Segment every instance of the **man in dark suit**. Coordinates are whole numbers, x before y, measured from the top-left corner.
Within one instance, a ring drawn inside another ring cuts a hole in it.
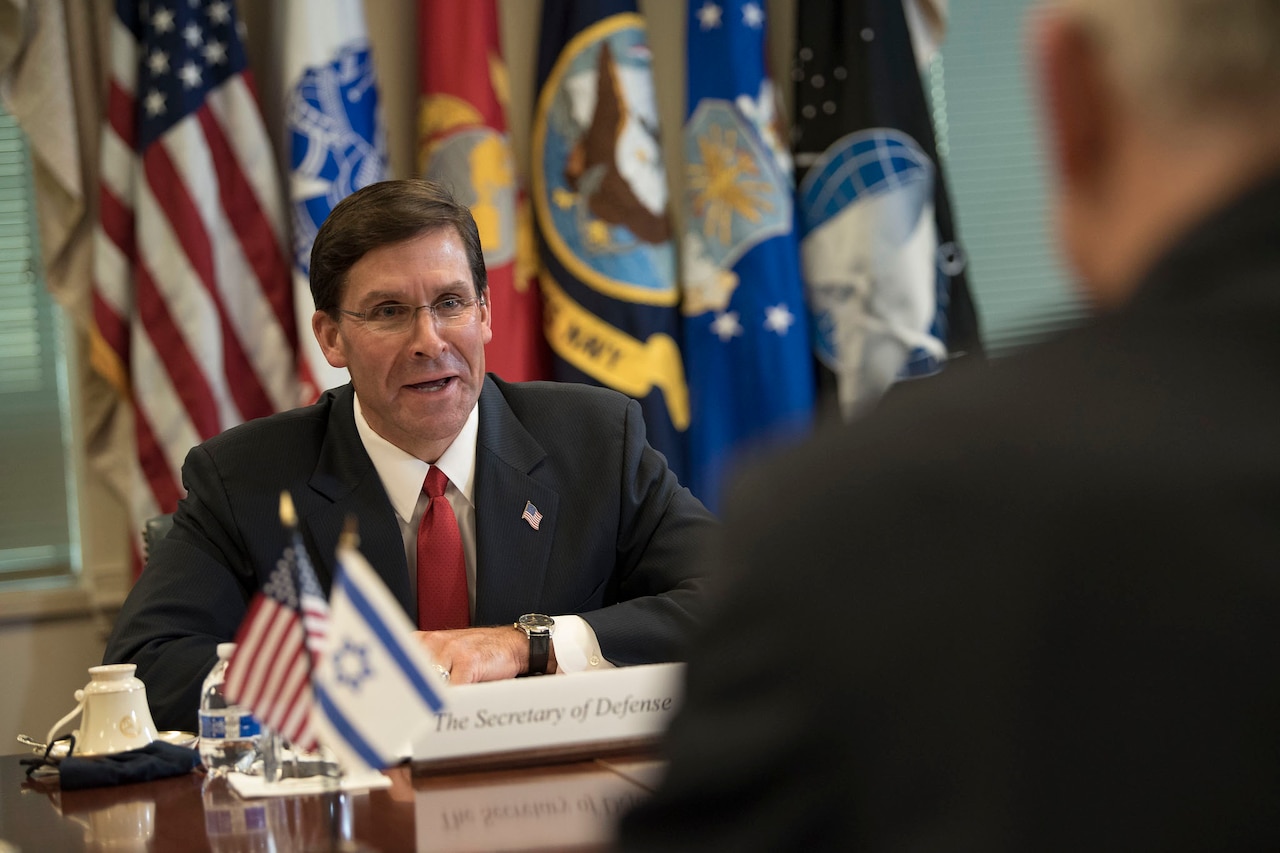
[[[1267,0],[1061,0],[1036,19],[1036,48],[1058,190],[1059,238],[1100,312],[1088,325],[982,373],[960,370],[746,477],[727,504],[722,563],[740,571],[724,579],[727,599],[690,657],[686,703],[669,732],[670,770],[653,799],[627,816],[620,830],[623,850],[850,850],[854,851],[1257,850],[1280,848],[1280,119],[1280,4]]]
[[[387,181],[354,193],[335,208],[317,235],[312,251],[313,330],[330,364],[349,369],[352,384],[328,391],[315,405],[244,424],[192,449],[183,467],[186,495],[117,619],[104,660],[136,663],[159,727],[192,729],[202,680],[214,662],[216,644],[233,638],[251,598],[280,558],[286,540],[276,511],[281,490],[291,492],[305,544],[323,587],[331,583],[336,541],[348,514],[358,519],[362,551],[421,630],[419,638],[454,682],[678,659],[702,598],[697,550],[713,519],[647,443],[638,403],[609,390],[553,383],[507,383],[484,372],[484,345],[491,339],[489,296],[479,237],[471,213],[439,187],[426,181]],[[418,540],[423,521],[447,518],[447,548]],[[437,470],[445,475],[443,496],[432,497],[426,490]]]

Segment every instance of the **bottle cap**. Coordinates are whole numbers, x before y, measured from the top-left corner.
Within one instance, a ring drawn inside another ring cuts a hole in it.
[[[219,659],[225,660],[229,660],[236,648],[237,644],[234,642],[226,642],[217,644],[217,655]]]

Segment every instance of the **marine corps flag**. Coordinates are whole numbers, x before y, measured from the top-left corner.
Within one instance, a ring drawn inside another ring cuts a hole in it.
[[[679,344],[678,292],[671,227],[667,215],[667,183],[661,154],[646,28],[632,0],[545,0],[538,66],[539,91],[532,132],[533,199],[544,269],[541,280],[545,302],[545,332],[554,354],[556,379],[588,382],[614,388],[641,401],[651,444],[665,454],[673,469],[683,474],[684,436],[690,421],[689,400]]]
[[[903,4],[897,0],[844,0],[832,3],[798,3],[797,50],[794,67],[796,121],[792,139],[799,179],[798,197],[804,275],[816,321],[815,346],[819,360],[834,374],[841,410],[848,417],[870,406],[896,379],[929,374],[960,353],[981,354],[977,322],[965,277],[965,255],[958,242]]]
[[[550,357],[542,331],[542,312],[535,274],[536,260],[528,217],[520,195],[505,113],[508,96],[508,79],[499,44],[498,18],[494,0],[419,0],[419,73],[420,91],[418,169],[421,175],[449,187],[457,199],[469,206],[478,225],[487,272],[494,337],[486,349],[486,368],[510,381],[550,378]]]
[[[685,162],[685,231],[682,242],[686,359],[692,407],[687,485],[715,510],[719,488],[735,453],[754,443],[802,431],[812,420],[816,392],[807,313],[800,276],[798,239],[795,228],[791,156],[780,134],[774,86],[765,72],[765,10],[758,0],[708,0],[689,4],[687,39],[689,112],[684,130]]]

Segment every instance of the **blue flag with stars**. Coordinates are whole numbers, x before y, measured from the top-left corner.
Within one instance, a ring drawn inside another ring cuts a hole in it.
[[[684,130],[685,168],[685,231],[682,244],[686,364],[691,406],[689,487],[715,510],[718,492],[735,458],[753,446],[803,433],[811,422],[815,403],[815,377],[799,259],[790,157],[782,136],[773,84],[765,71],[765,10],[758,0],[690,0],[688,28],[688,114]]]

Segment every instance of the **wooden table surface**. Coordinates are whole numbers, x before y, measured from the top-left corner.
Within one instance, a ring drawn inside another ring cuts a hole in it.
[[[22,851],[265,851],[320,850],[425,851],[565,849],[606,849],[617,817],[648,794],[662,769],[659,763],[640,755],[517,769],[412,776],[407,766],[390,770],[391,788],[376,791],[242,800],[229,790],[224,779],[210,779],[200,772],[165,780],[78,791],[61,792],[55,777],[47,781],[28,781],[18,755],[0,756],[0,840]]]

